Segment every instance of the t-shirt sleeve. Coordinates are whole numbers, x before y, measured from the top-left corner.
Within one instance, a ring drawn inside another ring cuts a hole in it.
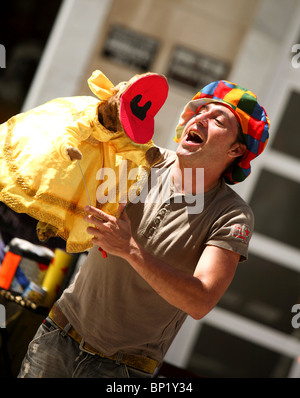
[[[215,221],[210,229],[210,233],[206,244],[220,247],[240,254],[240,262],[246,261],[248,257],[248,248],[254,227],[254,216],[250,207],[246,203],[244,206],[230,210],[223,214]]]

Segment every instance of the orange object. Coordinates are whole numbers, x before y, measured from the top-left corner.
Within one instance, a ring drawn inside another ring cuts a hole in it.
[[[20,262],[22,257],[11,252],[7,252],[2,262],[0,269],[0,287],[5,289],[8,290],[14,277],[16,271]]]
[[[107,254],[100,246],[98,250],[101,252],[101,253],[103,257],[103,258],[107,258]]]

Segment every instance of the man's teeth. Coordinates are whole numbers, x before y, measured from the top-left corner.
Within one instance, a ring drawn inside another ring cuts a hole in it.
[[[188,140],[194,141],[195,142],[202,143],[203,141],[203,140],[200,135],[196,132],[194,131],[190,131],[188,136]]]

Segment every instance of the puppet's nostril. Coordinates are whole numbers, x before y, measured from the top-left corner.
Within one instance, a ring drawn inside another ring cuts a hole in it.
[[[146,117],[148,111],[151,107],[152,104],[151,101],[149,101],[143,106],[139,106],[138,104],[142,98],[142,95],[138,94],[140,95],[135,96],[130,103],[130,107],[133,114],[141,120],[143,121]]]

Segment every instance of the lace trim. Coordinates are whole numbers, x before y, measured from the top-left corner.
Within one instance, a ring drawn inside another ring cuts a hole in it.
[[[18,213],[25,213],[34,218],[50,224],[56,226],[58,229],[57,233],[59,237],[60,237],[66,241],[66,251],[70,253],[74,253],[83,252],[91,248],[92,244],[90,240],[83,242],[72,242],[68,241],[70,232],[67,228],[64,227],[64,220],[54,215],[44,212],[39,207],[35,206],[31,206],[28,208],[21,203],[13,199],[9,195],[4,192],[1,192],[5,186],[0,183],[0,200],[8,206]]]

